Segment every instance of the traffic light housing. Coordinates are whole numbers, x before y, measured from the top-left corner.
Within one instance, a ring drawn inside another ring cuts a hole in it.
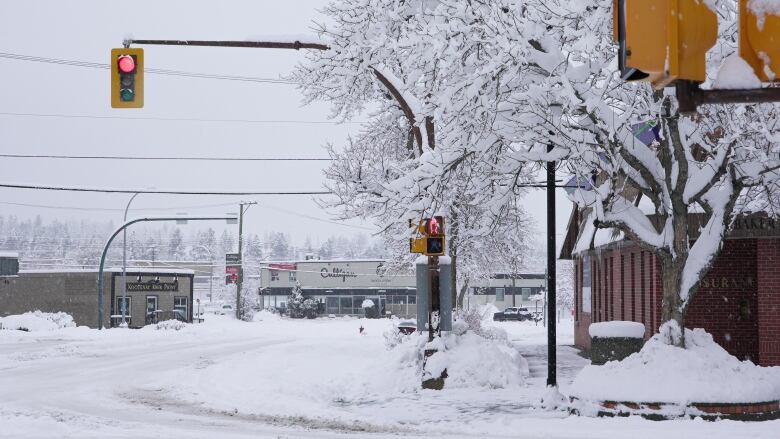
[[[417,234],[422,235],[421,237],[410,238],[410,252],[415,253],[424,254],[428,256],[441,256],[445,255],[445,219],[441,216],[436,216],[429,218],[425,218],[415,225],[410,219],[410,227],[414,227]]]
[[[137,48],[116,48],[111,50],[111,104],[112,108],[143,108],[143,97],[144,83],[143,79],[144,65],[144,60],[143,49]]]
[[[716,43],[718,27],[717,15],[700,0],[613,0],[613,37],[619,45],[619,67],[622,79],[629,81],[648,81],[657,89],[662,88],[677,79],[681,79],[704,82],[706,74],[706,52]]]
[[[780,81],[780,15],[771,15],[768,10],[761,18],[757,16],[749,9],[747,0],[740,0],[739,23],[739,54],[753,69],[757,77],[763,82]]]

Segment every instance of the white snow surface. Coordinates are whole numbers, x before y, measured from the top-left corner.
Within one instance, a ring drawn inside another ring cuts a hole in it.
[[[759,367],[749,361],[740,361],[714,342],[713,337],[702,329],[686,330],[685,335],[686,348],[682,349],[664,342],[661,335],[657,334],[647,341],[642,350],[621,361],[613,361],[601,366],[587,366],[578,374],[571,387],[571,396],[590,401],[660,402],[673,404],[762,402],[780,400],[780,367]]]
[[[240,322],[229,316],[207,316],[205,323],[187,325],[179,331],[114,329],[100,331],[82,327],[40,332],[0,331],[0,438],[132,438],[163,437],[167,439],[232,438],[371,438],[376,439],[521,437],[534,439],[615,438],[650,439],[681,437],[695,439],[776,438],[780,421],[759,423],[682,421],[656,422],[635,418],[595,419],[567,415],[566,411],[546,411],[537,406],[549,392],[545,385],[547,327],[531,322],[483,322],[486,334],[506,334],[506,346],[515,346],[528,360],[530,374],[519,384],[514,382],[503,388],[489,388],[495,358],[486,358],[477,375],[459,388],[455,363],[449,363],[456,379],[442,391],[420,390],[416,366],[420,354],[413,345],[426,342],[414,336],[406,338],[394,349],[386,350],[382,334],[397,324],[396,320],[341,318],[307,320],[289,319],[263,311],[259,322]],[[573,321],[563,319],[558,326],[558,379],[561,392],[567,396],[574,375],[588,362],[573,350]],[[504,346],[503,342],[484,343],[466,336],[452,350]],[[361,324],[366,335],[358,334]]]
[[[362,303],[361,308],[371,308],[375,306],[374,302],[372,300],[368,299],[364,299],[364,300]]]
[[[0,317],[0,329],[9,330],[24,330],[32,332],[45,331],[53,331],[58,329],[74,327],[76,326],[71,315],[62,312],[52,313],[37,311],[25,313],[21,315],[12,315],[4,317]]]
[[[606,322],[590,323],[589,330],[590,337],[597,337],[601,338],[612,337],[635,338],[644,338],[645,332],[645,327],[642,323],[630,321],[610,321]]]
[[[724,60],[718,71],[717,77],[714,82],[713,89],[752,89],[761,88],[761,82],[749,64],[735,52]]]

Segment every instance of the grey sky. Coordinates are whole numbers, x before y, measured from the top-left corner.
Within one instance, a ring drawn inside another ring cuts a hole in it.
[[[326,0],[184,1],[135,0],[131,1],[0,1],[0,52],[93,62],[107,63],[111,47],[120,47],[124,38],[226,39],[241,40],[260,35],[305,34]],[[327,121],[328,107],[323,104],[301,107],[301,96],[293,86],[156,75],[145,76],[145,109],[110,109],[108,70],[0,59],[0,112],[75,115],[178,118]],[[166,121],[14,116],[0,115],[0,150],[4,153],[100,155],[272,157],[324,157],[323,143],[342,144],[348,133],[358,131],[359,125]],[[321,190],[323,162],[166,162],[73,161],[0,158],[0,181],[98,187],[206,190]],[[145,67],[230,75],[276,78],[289,72],[303,54],[295,51],[145,46]],[[299,245],[308,234],[317,242],[331,235],[370,232],[295,216],[272,208],[280,208],[321,219],[330,218],[308,197],[263,197],[253,198],[262,203],[248,212],[247,225],[249,232],[281,231],[293,234]],[[43,192],[0,188],[0,202],[69,206],[123,208],[129,196]],[[162,196],[140,195],[133,204],[137,208],[184,206],[238,202],[242,197]],[[92,217],[119,222],[122,213],[49,210],[0,204],[0,212],[26,217],[38,214],[47,219]],[[529,210],[538,218],[540,231],[544,230],[544,191],[538,191],[529,198]],[[224,207],[186,211],[192,213],[220,213],[238,210]],[[558,217],[559,228],[565,225],[568,201],[559,201],[566,214]],[[365,227],[371,225],[355,221],[348,224]]]

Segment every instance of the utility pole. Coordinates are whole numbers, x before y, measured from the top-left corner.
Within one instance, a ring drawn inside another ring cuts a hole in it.
[[[243,219],[245,211],[248,210],[249,206],[257,204],[257,202],[240,202],[239,221],[238,251],[240,263],[238,273],[238,277],[236,281],[236,317],[239,321],[241,318],[241,304],[240,299],[242,290],[243,278],[243,255],[242,251],[243,245]]]
[[[557,387],[556,356],[556,323],[555,319],[550,317],[555,315],[556,305],[556,243],[555,188],[555,175],[556,161],[549,161],[546,163],[547,185],[547,291],[547,310],[546,310],[548,337],[548,367],[547,386]],[[548,152],[552,151],[553,144],[548,145]]]

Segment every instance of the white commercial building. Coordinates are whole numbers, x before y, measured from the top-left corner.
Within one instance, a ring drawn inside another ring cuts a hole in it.
[[[286,308],[288,297],[296,283],[300,284],[304,297],[314,297],[321,305],[321,312],[325,314],[344,315],[363,315],[362,305],[364,300],[368,299],[373,301],[382,315],[388,312],[398,316],[405,317],[416,315],[416,296],[415,277],[410,274],[398,274],[386,273],[384,260],[306,260],[302,261],[267,263],[261,267],[261,284],[260,291],[264,307],[282,309]]]

